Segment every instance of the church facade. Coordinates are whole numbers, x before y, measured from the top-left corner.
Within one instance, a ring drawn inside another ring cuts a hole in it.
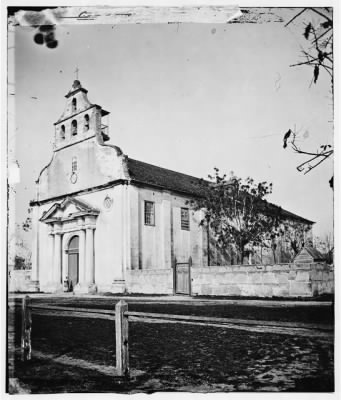
[[[199,223],[203,216],[202,211],[195,211],[190,208],[188,201],[202,194],[201,179],[148,164],[128,157],[116,146],[108,144],[109,134],[106,119],[109,112],[88,100],[86,90],[77,79],[67,94],[65,111],[55,124],[54,148],[51,161],[41,172],[36,182],[36,198],[31,202],[33,230],[32,271],[31,279],[41,291],[54,292],[66,290],[66,285],[77,293],[106,292],[118,293],[129,292],[173,294],[176,290],[174,263],[183,264],[192,263],[194,268],[202,268],[208,265],[207,236]],[[184,284],[183,292],[188,293],[191,276],[185,274],[189,282]],[[302,219],[309,227],[310,221]],[[179,268],[178,280],[182,276]]]

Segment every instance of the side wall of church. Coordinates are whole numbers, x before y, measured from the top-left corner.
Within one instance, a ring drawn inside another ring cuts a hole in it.
[[[200,266],[207,265],[207,257],[205,256],[206,240],[206,236],[199,224],[202,217],[201,212],[192,210],[187,202],[189,198],[165,191],[140,187],[130,186],[130,208],[131,230],[130,234],[131,248],[131,270],[160,269],[170,269],[174,263],[175,258],[178,262],[187,262],[190,256],[194,264]],[[145,222],[145,201],[153,202],[155,213],[155,221],[154,225],[147,225]],[[189,229],[181,229],[181,208],[189,208]]]

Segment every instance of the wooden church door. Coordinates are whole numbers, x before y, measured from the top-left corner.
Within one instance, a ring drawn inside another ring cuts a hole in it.
[[[74,289],[76,285],[79,281],[79,236],[75,236],[70,240],[68,250],[68,276],[70,284],[70,290],[74,290]]]

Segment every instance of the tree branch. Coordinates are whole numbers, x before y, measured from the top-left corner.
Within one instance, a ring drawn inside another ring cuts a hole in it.
[[[306,164],[309,164],[307,170],[304,174],[306,174],[319,165],[334,153],[333,152],[332,150],[325,154],[317,154],[312,158],[308,160],[296,167],[299,172],[302,172]],[[322,157],[322,159],[314,165],[313,166],[311,165],[309,163],[319,158]],[[304,152],[300,152],[303,153],[304,155]]]
[[[309,8],[309,9],[323,17],[332,24],[333,22],[330,18],[319,11],[318,11],[314,8]]]
[[[308,9],[306,8],[305,8],[302,10],[297,14],[286,24],[285,23],[285,27],[286,27],[291,23],[299,16],[305,11]]]
[[[306,174],[311,171],[311,170],[315,168],[327,159],[330,155],[327,156],[323,158],[316,164],[312,167],[311,167],[303,174]]]
[[[317,38],[314,39],[314,41],[318,41],[319,40],[330,31],[333,29],[331,28],[328,29],[324,32]]]

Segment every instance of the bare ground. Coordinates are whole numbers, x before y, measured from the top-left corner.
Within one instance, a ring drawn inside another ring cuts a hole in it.
[[[129,343],[131,380],[116,379],[111,372],[115,359],[115,345],[114,322],[106,320],[60,317],[33,316],[32,346],[34,351],[32,361],[21,363],[18,350],[10,360],[10,374],[13,391],[29,391],[34,393],[81,392],[126,392],[181,391],[205,392],[254,391],[298,391],[313,392],[334,391],[333,340],[329,337],[298,337],[281,334],[249,332],[219,327],[143,322],[129,322]],[[188,306],[165,304],[145,304],[139,302],[129,304],[129,310],[151,312],[164,312],[177,314],[204,315],[286,321],[304,321],[308,323],[333,323],[333,311],[330,307],[304,308],[274,308],[226,306]],[[75,305],[112,308],[114,302],[110,299],[96,301],[73,299],[68,301],[52,300],[53,304]],[[15,317],[12,313],[9,324],[17,351],[20,345],[20,312]]]

